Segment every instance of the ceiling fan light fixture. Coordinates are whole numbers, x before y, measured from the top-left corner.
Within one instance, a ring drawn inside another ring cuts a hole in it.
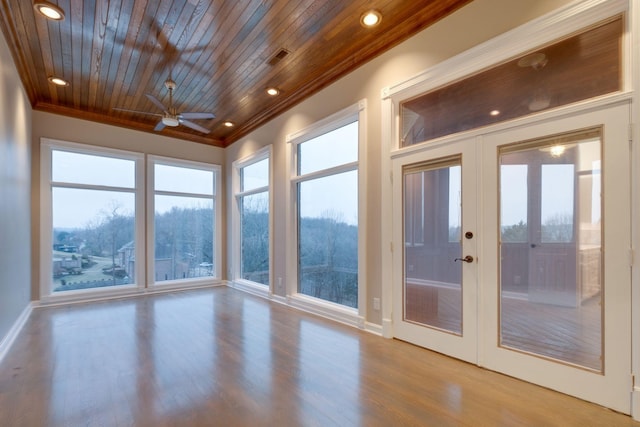
[[[165,116],[162,119],[162,123],[166,126],[173,127],[177,127],[180,123],[178,118],[177,117]]]
[[[58,6],[46,1],[39,1],[35,2],[33,6],[36,11],[46,18],[52,20],[60,21],[64,19],[65,15],[63,10]]]
[[[59,86],[64,87],[69,86],[69,82],[61,78],[54,76],[50,76],[49,78],[48,76],[48,81],[53,84]]]
[[[370,10],[362,14],[360,18],[360,22],[363,27],[370,28],[376,26],[381,22],[382,15],[379,11],[374,9],[375,10]]]

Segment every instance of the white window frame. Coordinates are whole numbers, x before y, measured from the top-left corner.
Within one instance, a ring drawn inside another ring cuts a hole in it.
[[[273,199],[272,193],[273,181],[272,145],[268,145],[250,155],[232,163],[232,192],[234,196],[231,208],[232,218],[232,237],[230,241],[231,250],[232,286],[241,289],[264,296],[272,295],[274,287],[273,272]],[[266,192],[268,196],[269,217],[268,221],[269,243],[269,286],[248,280],[242,278],[242,257],[241,220],[240,203],[243,197]],[[241,175],[242,169],[265,159],[269,161],[268,178],[268,185],[241,192]]]
[[[287,218],[286,239],[287,245],[286,250],[287,282],[286,289],[288,302],[292,306],[361,328],[365,328],[366,308],[366,261],[367,257],[366,232],[367,223],[366,206],[366,100],[364,99],[354,104],[286,137],[286,148],[290,167],[286,198],[287,204],[286,214]],[[352,170],[358,170],[358,309],[304,295],[298,292],[298,232],[297,215],[298,209],[297,184],[311,178],[319,178]],[[297,148],[299,144],[356,121],[358,122],[358,161],[299,176],[297,169]]]
[[[144,259],[144,220],[145,216],[144,193],[144,154],[46,138],[42,138],[40,154],[40,252],[40,301],[44,303],[60,301],[80,300],[138,292],[145,288],[145,275],[144,268],[136,268],[134,284],[114,287],[66,291],[54,294],[51,281],[53,270],[51,258],[53,226],[52,221],[53,208],[52,187],[78,188],[92,190],[109,190],[133,193],[135,197],[135,224],[134,237],[136,242],[135,255],[137,259]],[[107,157],[135,161],[135,189],[87,184],[76,184],[62,183],[58,184],[52,180],[52,151],[64,151],[87,155]]]
[[[154,155],[147,155],[147,208],[146,225],[147,235],[146,246],[147,250],[146,267],[149,288],[164,289],[205,286],[221,282],[222,257],[221,216],[221,166],[213,164],[179,159]],[[213,276],[171,280],[155,282],[155,194],[199,197],[204,198],[210,197],[213,201],[214,219],[213,229],[214,235],[213,243],[214,257]],[[196,193],[155,191],[155,164],[192,169],[197,169],[213,173],[213,196]]]

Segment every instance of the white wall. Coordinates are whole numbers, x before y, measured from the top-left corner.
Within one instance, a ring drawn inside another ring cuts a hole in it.
[[[27,95],[24,91],[4,36],[0,32],[0,341],[1,343],[20,315],[29,304],[30,298],[31,268],[31,232],[29,219],[31,182],[30,173],[30,161],[31,151],[30,142],[32,111]]]
[[[286,205],[285,195],[289,168],[285,152],[285,139],[287,134],[298,131],[331,114],[357,102],[361,99],[368,99],[367,126],[366,177],[368,190],[366,195],[367,215],[367,293],[366,322],[381,324],[381,313],[372,309],[372,298],[381,298],[382,292],[381,267],[382,247],[389,244],[381,241],[381,229],[392,225],[382,223],[380,208],[381,199],[380,180],[381,161],[383,153],[380,135],[381,129],[381,89],[404,80],[476,45],[569,3],[569,0],[476,0],[468,5],[358,69],[227,148],[226,165],[245,156],[266,145],[273,144],[274,187],[272,191],[276,210],[284,209]],[[272,265],[274,278],[282,277],[285,283],[296,279],[286,276],[285,248],[283,244],[275,244]],[[276,242],[284,242],[287,225],[283,214],[277,213],[274,222],[274,238]],[[227,171],[227,193],[231,194],[231,173]],[[284,295],[284,289],[277,288],[275,294]]]
[[[49,138],[156,155],[223,165],[224,161],[224,149],[164,136],[160,133],[147,133],[38,111],[33,111],[32,140],[32,197],[31,202],[33,206],[32,222],[33,270],[32,291],[33,299],[37,301],[40,297],[39,282],[40,278],[38,270],[39,260],[40,231],[39,226],[39,211],[40,195],[39,191],[40,173],[40,144],[41,138]],[[226,260],[223,253],[221,272],[226,271]],[[224,207],[225,201],[224,190],[219,199]],[[223,241],[225,241],[225,226],[223,217]]]

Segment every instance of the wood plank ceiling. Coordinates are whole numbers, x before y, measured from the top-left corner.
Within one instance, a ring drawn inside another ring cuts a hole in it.
[[[36,13],[30,0],[0,0],[0,26],[9,44],[27,93],[34,109],[150,132],[162,117],[117,110],[113,108],[163,114],[156,104],[145,95],[151,94],[167,107],[170,94],[163,83],[170,76],[176,83],[172,101],[178,112],[213,112],[216,118],[191,120],[210,132],[203,133],[182,125],[160,130],[165,135],[217,146],[226,146],[368,61],[459,8],[471,0],[156,0],[67,0],[51,1],[64,11],[65,17],[61,22],[48,20]],[[360,15],[371,8],[382,13],[382,22],[374,28],[364,28],[360,23]],[[67,87],[58,87],[47,81],[53,75],[69,81]],[[270,86],[279,89],[280,95],[271,98],[265,92]],[[225,121],[234,122],[233,128],[224,126]]]

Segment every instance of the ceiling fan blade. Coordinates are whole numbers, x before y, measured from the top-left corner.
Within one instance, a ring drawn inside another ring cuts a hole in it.
[[[145,95],[154,105],[160,109],[160,110],[165,111],[165,108],[163,104],[156,98],[152,95],[150,94],[145,94]]]
[[[189,112],[184,112],[180,114],[179,113],[179,117],[185,119],[211,119],[215,118],[215,115],[211,113]]]
[[[195,123],[191,122],[187,120],[180,120],[180,123],[190,128],[206,134],[210,133],[211,132],[207,129]]]
[[[128,112],[132,113],[150,115],[162,117],[163,116],[162,114],[154,113],[143,111],[127,109],[117,107],[113,107],[112,109],[117,111]]]
[[[160,131],[164,129],[166,125],[164,124],[162,120],[160,120],[154,128],[154,131]]]

